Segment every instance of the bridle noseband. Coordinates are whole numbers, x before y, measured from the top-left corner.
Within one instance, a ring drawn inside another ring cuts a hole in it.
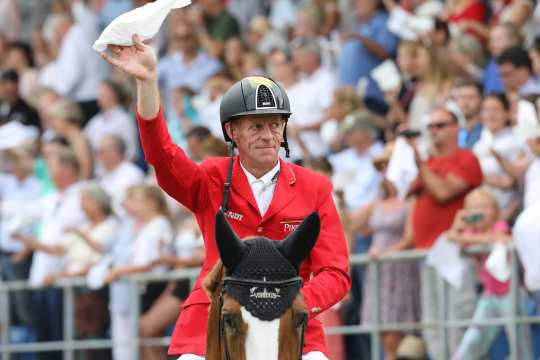
[[[231,276],[227,276],[223,278],[222,285],[222,289],[218,299],[219,317],[219,341],[222,343],[226,360],[232,360],[228,349],[225,324],[221,316],[223,305],[223,297],[225,293],[225,285],[229,284],[238,286],[253,287],[258,286],[262,287],[283,288],[291,285],[300,284],[300,288],[303,283],[302,277],[295,277],[284,280],[276,281],[270,281],[250,279],[242,279]],[[298,330],[298,334],[300,339],[298,360],[302,360],[302,355],[304,344],[304,335],[307,322],[307,315]],[[245,360],[251,360],[250,358]]]

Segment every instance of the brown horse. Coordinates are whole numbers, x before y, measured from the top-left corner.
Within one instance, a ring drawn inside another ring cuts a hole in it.
[[[238,238],[220,210],[216,218],[216,240],[221,258],[204,280],[203,285],[211,300],[209,311],[206,356],[206,360],[300,360],[302,355],[304,331],[307,324],[308,312],[301,293],[302,281],[298,275],[300,264],[309,255],[319,234],[320,222],[318,214],[314,213],[308,216],[292,234],[282,241],[275,241],[262,237],[251,237],[243,241]]]

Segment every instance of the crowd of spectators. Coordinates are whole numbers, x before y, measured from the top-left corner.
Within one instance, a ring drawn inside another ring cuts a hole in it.
[[[474,244],[511,244],[513,227],[520,214],[540,207],[540,5],[533,0],[194,0],[192,5],[172,11],[151,44],[159,55],[158,72],[163,107],[171,137],[197,164],[210,156],[228,156],[219,119],[219,103],[232,83],[248,75],[269,75],[283,86],[290,99],[292,114],[287,127],[291,160],[331,177],[351,254],[366,253],[373,261],[383,254],[414,248],[429,250],[445,240],[462,248]],[[134,105],[135,85],[123,74],[112,69],[91,46],[105,26],[118,15],[150,1],[146,0],[0,0],[0,280],[27,280],[39,290],[12,292],[9,317],[18,333],[8,334],[12,341],[51,341],[63,339],[62,291],[53,285],[62,278],[86,276],[89,285],[75,293],[75,336],[80,339],[112,337],[114,351],[78,351],[79,359],[133,359],[130,345],[130,291],[122,278],[130,274],[199,266],[204,258],[201,236],[192,214],[161,191],[143,156],[138,139]],[[452,286],[442,295],[436,269],[426,263],[392,262],[379,266],[379,294],[372,293],[376,267],[352,266],[353,287],[349,296],[319,318],[327,325],[373,325],[376,315],[381,324],[439,321],[440,296],[448,303],[447,320],[461,320],[506,317],[512,310],[509,279],[500,279],[487,269],[485,256],[465,258],[460,288]],[[518,349],[509,349],[497,326],[449,329],[447,351],[453,359],[504,358],[508,351],[518,352],[518,359],[527,360],[540,357],[540,335],[537,326],[519,326]],[[174,323],[190,290],[188,281],[152,283],[142,291],[140,333],[146,337],[164,336]],[[385,359],[440,358],[443,334],[433,327],[422,331],[384,331],[382,341]],[[328,336],[328,357],[333,360],[370,358],[369,336]],[[519,315],[538,314],[540,290],[520,280]],[[164,348],[142,347],[143,360],[164,359]],[[17,355],[17,359],[61,359],[59,352]],[[373,313],[376,301],[381,314]]]

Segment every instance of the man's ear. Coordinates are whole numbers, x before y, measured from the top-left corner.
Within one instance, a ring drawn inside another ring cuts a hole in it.
[[[230,121],[226,123],[225,122],[224,126],[228,136],[230,136],[228,137],[234,141],[236,140],[233,137],[233,129],[232,122]]]

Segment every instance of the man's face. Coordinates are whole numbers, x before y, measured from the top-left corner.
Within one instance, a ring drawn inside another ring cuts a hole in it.
[[[504,50],[516,45],[512,40],[506,28],[502,26],[496,26],[491,30],[490,34],[488,46],[490,52],[492,56],[497,56],[501,54]]]
[[[351,130],[345,135],[345,139],[347,146],[355,149],[362,150],[367,149],[373,142],[373,138],[368,129],[357,128]]]
[[[499,64],[498,67],[501,80],[505,87],[506,91],[511,92],[517,92],[522,85],[527,81],[528,75],[527,71],[524,67],[518,68],[510,63]]]
[[[187,26],[184,24],[180,24],[174,31],[172,37],[177,46],[180,51],[190,53],[197,51],[198,47],[197,39],[191,27]]]
[[[283,132],[285,123],[281,115],[277,114],[269,114],[267,115],[252,115],[244,116],[226,124],[226,127],[231,138],[237,145],[240,157],[245,165],[258,168],[269,168],[274,166],[279,156],[279,151],[283,137]]]
[[[358,18],[363,18],[368,17],[373,13],[374,13],[377,8],[379,4],[379,0],[356,0],[356,14]]]
[[[122,156],[115,147],[114,143],[110,138],[104,137],[100,142],[96,150],[97,154],[97,158],[100,163],[105,169],[110,170],[114,169],[122,160]]]
[[[446,144],[452,141],[457,141],[458,125],[451,115],[445,111],[439,110],[435,110],[431,115],[428,127],[429,132],[434,145],[436,146]]]
[[[456,89],[456,101],[461,111],[467,120],[479,114],[481,107],[481,103],[482,99],[481,95],[476,87],[472,86],[463,86]]]
[[[279,81],[288,77],[290,73],[293,73],[292,65],[287,58],[287,56],[281,51],[277,51],[271,55],[267,63],[269,72],[273,78]]]

